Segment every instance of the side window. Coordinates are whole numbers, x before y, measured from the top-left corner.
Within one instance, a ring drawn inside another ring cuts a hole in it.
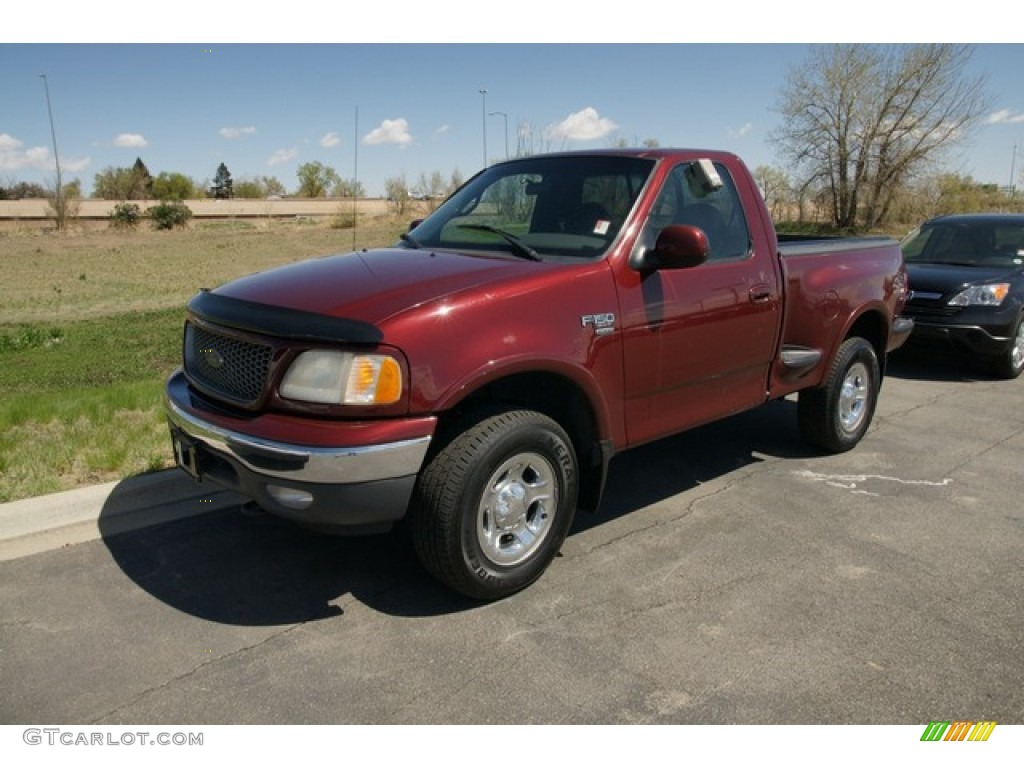
[[[662,227],[671,224],[686,224],[698,227],[707,235],[710,248],[709,261],[724,261],[746,258],[750,249],[750,237],[745,215],[731,176],[725,166],[716,163],[715,168],[723,183],[719,189],[709,190],[702,185],[694,173],[690,163],[683,163],[673,169],[653,208],[647,225],[652,231],[644,237],[653,245]]]

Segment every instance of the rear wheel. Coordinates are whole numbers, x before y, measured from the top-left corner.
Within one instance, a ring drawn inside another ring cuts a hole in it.
[[[822,387],[801,391],[798,401],[798,416],[801,433],[808,442],[827,451],[837,453],[852,449],[866,433],[873,417],[880,383],[880,369],[874,347],[861,337],[852,337],[843,342]]]
[[[578,495],[578,471],[572,443],[562,428],[549,417],[530,411],[507,411],[474,419],[429,462],[419,478],[410,522],[416,551],[425,568],[447,586],[472,598],[487,600],[499,599],[527,587],[542,575],[557,554],[571,526]]]

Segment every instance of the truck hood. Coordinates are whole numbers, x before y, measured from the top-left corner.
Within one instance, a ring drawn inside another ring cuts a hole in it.
[[[386,248],[331,256],[297,263],[244,277],[217,288],[214,293],[226,297],[378,325],[394,315],[409,309],[465,290],[545,269],[545,264],[498,256],[494,257],[420,249]]]

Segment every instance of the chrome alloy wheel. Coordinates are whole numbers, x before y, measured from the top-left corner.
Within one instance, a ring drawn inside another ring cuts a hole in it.
[[[842,383],[838,401],[838,414],[841,427],[846,433],[851,434],[857,430],[868,413],[869,399],[871,395],[871,375],[866,365],[858,361],[848,369]]]
[[[527,452],[514,455],[499,466],[489,479],[478,509],[477,520],[477,539],[483,554],[495,564],[501,566],[513,566],[529,558],[541,545],[551,529],[558,503],[557,473],[549,461],[538,453]]]
[[[1012,347],[1010,351],[1010,362],[1012,370],[1016,371],[1024,367],[1024,321],[1018,325],[1016,336]]]

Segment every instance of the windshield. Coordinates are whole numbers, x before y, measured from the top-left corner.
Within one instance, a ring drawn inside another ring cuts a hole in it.
[[[407,247],[501,252],[528,259],[572,258],[596,258],[604,254],[618,234],[654,167],[654,160],[636,157],[565,155],[526,158],[492,166],[473,178],[430,216],[402,238]]]
[[[996,221],[983,219],[931,223],[910,234],[901,244],[906,263],[920,263],[977,266],[1024,266],[1024,218],[1016,221]]]

